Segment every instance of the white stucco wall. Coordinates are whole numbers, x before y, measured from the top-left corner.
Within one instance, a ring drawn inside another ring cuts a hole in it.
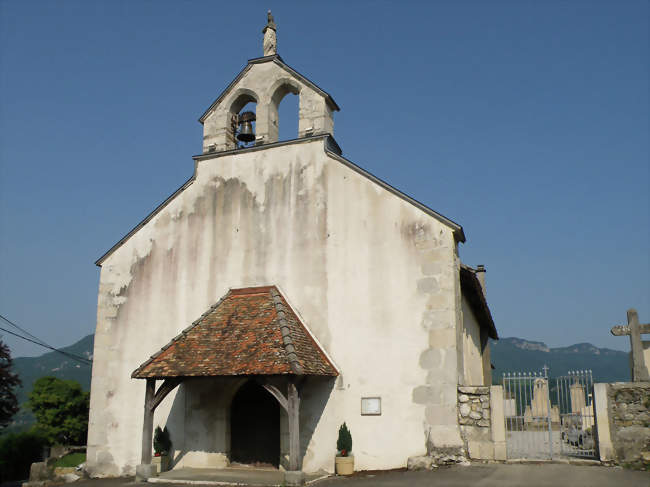
[[[463,333],[463,384],[468,385],[484,385],[483,362],[481,352],[480,327],[473,311],[466,297],[462,296]]]
[[[131,372],[226,293],[229,288],[276,284],[342,372],[340,385],[307,383],[301,409],[301,442],[306,449],[302,467],[307,471],[332,470],[338,426],[346,421],[353,435],[356,469],[385,469],[405,466],[408,456],[425,454],[426,442],[442,447],[462,446],[456,419],[456,387],[464,372],[458,368],[463,341],[458,324],[461,316],[457,248],[451,229],[406,201],[389,192],[324,152],[324,139],[313,140],[220,156],[197,163],[196,180],[102,263],[92,384],[87,466],[94,475],[129,475],[140,462],[144,381],[131,379]],[[156,411],[155,424],[169,424],[175,446],[185,465],[207,466],[225,462],[227,426],[227,394],[215,381],[214,387],[186,384],[166,398]],[[360,398],[366,396],[382,396],[382,416],[360,416]]]

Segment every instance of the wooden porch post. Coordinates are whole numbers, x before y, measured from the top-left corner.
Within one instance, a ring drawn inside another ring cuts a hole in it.
[[[147,378],[146,381],[146,388],[144,406],[144,412],[143,427],[142,442],[141,463],[144,465],[151,464],[152,456],[153,418],[154,420],[154,409],[152,405],[155,393],[155,384],[156,380]]]
[[[290,380],[288,384],[287,404],[288,422],[290,442],[289,443],[289,470],[294,471],[300,470],[300,442],[299,421],[300,395],[297,387],[294,381]]]
[[[258,382],[270,393],[276,398],[281,406],[287,413],[288,418],[289,440],[289,471],[297,471],[301,469],[300,452],[300,433],[299,428],[300,392],[305,377],[292,377],[288,379],[287,388],[287,394],[286,398],[278,388],[262,379],[258,379]]]

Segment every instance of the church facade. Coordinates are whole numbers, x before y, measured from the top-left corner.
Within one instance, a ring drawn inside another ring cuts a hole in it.
[[[264,56],[251,61],[200,118],[204,131],[202,154],[194,156],[195,172],[189,180],[96,262],[101,269],[91,395],[87,469],[94,476],[128,475],[151,460],[151,430],[157,425],[169,428],[173,445],[173,467],[226,467],[233,462],[270,464],[288,470],[333,471],[338,427],[345,421],[352,434],[356,470],[403,468],[408,458],[435,448],[462,451],[464,445],[458,419],[457,386],[491,384],[488,337],[498,338],[484,293],[484,269],[467,267],[459,259],[458,246],[465,241],[463,227],[402,193],[345,158],[333,135],[333,113],[340,109],[331,96],[285,63],[276,51],[275,26],[271,19],[264,31]],[[278,107],[284,96],[299,96],[298,138],[278,141]],[[254,102],[254,124],[240,111]]]

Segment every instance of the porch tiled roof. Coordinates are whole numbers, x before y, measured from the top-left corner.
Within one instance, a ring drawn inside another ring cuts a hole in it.
[[[156,378],[212,376],[298,374],[332,376],[339,374],[275,286],[231,290],[196,321],[133,372],[132,378]]]

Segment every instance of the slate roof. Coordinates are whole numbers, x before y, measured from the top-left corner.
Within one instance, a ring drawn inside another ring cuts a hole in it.
[[[460,271],[460,281],[462,294],[466,297],[477,319],[479,326],[486,329],[489,337],[493,339],[499,339],[498,334],[488,305],[481,285],[476,275],[476,271],[468,266],[461,264]]]
[[[131,376],[137,378],[201,377],[214,376],[302,374],[308,375],[337,376],[337,371],[275,286],[267,286],[231,290],[218,302],[204,313],[201,317],[134,371]]]

